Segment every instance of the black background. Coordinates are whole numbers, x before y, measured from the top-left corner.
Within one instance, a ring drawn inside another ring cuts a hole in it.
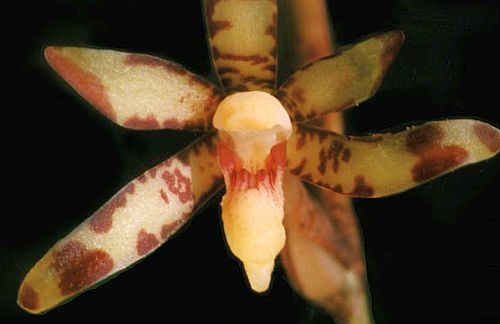
[[[144,261],[100,287],[41,317],[26,314],[15,305],[17,289],[25,273],[53,244],[94,211],[130,179],[174,153],[199,134],[171,131],[139,132],[126,130],[114,125],[95,112],[49,69],[42,56],[42,48],[50,44],[106,47],[148,53],[172,59],[200,74],[208,74],[210,67],[199,1],[60,1],[18,2],[19,8],[4,11],[4,21],[14,20],[4,28],[6,60],[3,77],[9,84],[3,87],[4,113],[13,113],[14,117],[4,117],[4,147],[7,151],[5,177],[15,179],[7,190],[0,242],[0,322],[66,322],[77,319],[89,320],[134,319],[168,322],[237,322],[332,323],[323,312],[307,304],[289,288],[282,270],[276,269],[271,290],[264,296],[255,295],[247,289],[238,265],[227,253],[220,226],[218,204],[212,204],[168,243]],[[500,219],[498,205],[500,160],[497,158],[466,168],[405,193],[383,199],[355,201],[364,239],[374,315],[377,323],[498,323],[500,316],[498,301],[499,285],[493,282],[500,274]],[[500,116],[497,102],[499,66],[498,34],[499,6],[493,1],[329,1],[339,42],[345,44],[375,32],[399,28],[406,31],[406,42],[377,96],[347,114],[349,133],[360,134],[390,129],[396,126],[449,117],[474,117],[499,126]]]

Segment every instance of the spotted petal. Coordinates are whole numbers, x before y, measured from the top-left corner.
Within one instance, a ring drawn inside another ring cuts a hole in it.
[[[206,130],[212,127],[211,120],[221,98],[221,92],[212,84],[189,72],[177,64],[152,56],[114,51],[72,47],[48,47],[45,51],[45,56],[48,62],[59,75],[64,79],[81,95],[104,115],[111,120],[124,127],[135,129],[183,129]]]
[[[205,0],[205,16],[210,43],[213,62],[224,89],[229,93],[248,90],[257,90],[269,92],[273,92],[275,84],[277,45],[277,11],[276,0],[256,0],[252,1],[238,0]]]
[[[404,34],[400,31],[393,31],[374,36],[362,42],[352,45],[336,54],[316,61],[295,72],[278,90],[277,95],[294,120],[298,122],[322,116],[327,113],[339,111],[355,106],[372,96],[378,89],[384,76],[395,57],[404,39]]]
[[[167,160],[149,170],[129,183],[96,212],[50,249],[35,265],[26,276],[20,287],[18,298],[18,304],[27,311],[33,313],[42,313],[71,298],[100,281],[127,267],[149,254],[162,244],[186,222],[200,206],[208,200],[223,184],[216,158],[214,135],[209,135],[197,141]]]
[[[407,190],[465,165],[487,159],[497,154],[500,149],[500,131],[484,122],[472,120],[448,120],[428,123],[393,134],[372,135],[367,137],[351,138],[314,127],[298,125],[289,141],[288,150],[288,167],[290,172],[313,184],[352,196],[365,197],[373,197],[384,196]]]

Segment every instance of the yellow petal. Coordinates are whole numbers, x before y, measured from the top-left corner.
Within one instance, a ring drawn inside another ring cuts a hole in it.
[[[127,267],[149,254],[162,244],[186,222],[200,206],[222,187],[222,177],[217,164],[214,135],[209,135],[195,142],[169,159],[149,170],[129,183],[96,212],[50,249],[34,266],[25,277],[19,289],[18,304],[27,311],[33,313],[42,313],[73,297],[102,280]]]
[[[365,276],[365,270],[360,241],[359,231],[349,199],[338,194],[316,188],[306,188],[300,180],[288,174],[285,178],[285,217],[284,222],[287,238],[287,242],[281,254],[282,261],[293,287],[306,298],[323,307],[340,323],[366,324],[371,323],[371,318]]]
[[[212,84],[189,72],[177,64],[152,56],[114,51],[72,47],[48,47],[45,51],[45,57],[54,70],[64,79],[81,95],[105,116],[120,125],[131,129],[194,129],[205,130],[211,128],[211,119],[221,98],[221,92]]]
[[[484,122],[472,120],[448,120],[428,123],[393,134],[374,135],[360,138],[347,137],[322,129],[298,125],[288,144],[288,168],[290,172],[313,184],[338,192],[352,196],[365,197],[376,197],[388,195],[407,190],[427,181],[463,166],[490,158],[497,154],[500,148],[500,131]]]
[[[279,89],[277,95],[294,120],[301,121],[319,117],[327,113],[343,110],[359,104],[373,95],[379,87],[384,76],[395,57],[404,39],[404,34],[400,31],[393,31],[375,36],[342,50],[338,54],[318,60],[306,66],[292,75]]]
[[[210,43],[213,62],[222,85],[228,93],[241,91],[256,90],[268,92],[273,92],[275,85],[277,42],[277,11],[276,0],[255,0],[251,1],[241,0],[206,0],[205,5],[205,16]]]

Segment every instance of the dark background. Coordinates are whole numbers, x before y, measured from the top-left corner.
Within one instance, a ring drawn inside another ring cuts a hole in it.
[[[238,265],[228,254],[223,239],[216,202],[197,216],[177,236],[147,259],[104,285],[41,317],[26,314],[15,305],[17,289],[25,273],[53,244],[94,211],[130,179],[174,153],[199,134],[171,131],[138,132],[126,130],[112,124],[95,112],[49,69],[41,54],[42,48],[50,44],[106,47],[148,53],[172,59],[200,74],[208,74],[210,69],[199,1],[44,1],[14,4],[20,8],[4,11],[4,20],[14,19],[4,30],[7,58],[4,62],[4,113],[14,113],[14,117],[4,117],[4,130],[13,127],[4,137],[5,160],[13,165],[6,168],[4,178],[15,178],[8,189],[0,242],[0,323],[35,322],[57,323],[78,319],[88,320],[135,319],[169,322],[237,322],[332,323],[323,312],[307,304],[289,288],[282,270],[276,269],[270,292],[261,297],[247,289]],[[383,199],[355,201],[363,236],[375,319],[379,323],[499,323],[500,317],[498,302],[500,267],[499,162],[497,158],[466,168],[405,193]],[[499,66],[498,56],[499,8],[495,1],[352,1],[330,1],[338,41],[344,44],[374,32],[399,28],[406,31],[406,42],[377,96],[347,114],[350,133],[357,134],[390,129],[394,126],[448,117],[474,117],[499,126],[500,116],[497,102]]]

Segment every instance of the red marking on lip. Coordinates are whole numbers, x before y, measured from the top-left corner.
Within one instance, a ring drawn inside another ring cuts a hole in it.
[[[492,126],[482,123],[478,123],[474,125],[474,131],[477,136],[482,143],[492,152],[496,152],[500,150],[500,132]]]
[[[418,162],[413,166],[412,171],[413,179],[418,182],[421,182],[430,179],[439,175],[462,164],[468,157],[468,151],[459,146],[451,145],[452,146],[440,147],[434,147],[422,153]]]
[[[89,221],[89,225],[90,229],[96,233],[105,233],[109,231],[112,227],[113,220],[113,216],[115,212],[118,208],[122,208],[126,206],[127,200],[126,194],[133,194],[135,190],[135,186],[134,183],[130,183],[125,187],[95,213]]]
[[[95,107],[104,115],[113,121],[116,121],[116,113],[111,104],[107,95],[106,90],[100,79],[95,75],[82,69],[70,59],[66,57],[62,53],[62,49],[55,47],[47,47],[44,52],[46,60],[57,73],[64,79],[83,97]]]
[[[58,286],[62,295],[67,295],[78,291],[92,284],[99,279],[105,276],[113,269],[114,263],[110,255],[106,252],[100,249],[96,249],[88,250],[84,244],[78,241],[74,240],[66,243],[54,251],[54,260],[51,267],[58,273],[60,278]]]
[[[28,309],[33,310],[38,309],[39,307],[39,298],[38,294],[31,286],[27,285],[23,285],[19,294],[19,301],[22,306]]]
[[[138,256],[142,256],[148,253],[152,250],[157,246],[159,245],[159,242],[155,235],[147,232],[143,229],[142,228],[138,234],[136,247]]]
[[[274,187],[278,174],[283,172],[286,165],[286,148],[287,142],[284,141],[275,145],[271,149],[269,154],[266,159],[264,168],[256,171],[252,173],[242,167],[243,165],[237,153],[224,143],[220,141],[217,145],[217,148],[219,164],[223,173],[228,192],[235,188],[244,189],[257,188],[261,186],[267,186]]]

